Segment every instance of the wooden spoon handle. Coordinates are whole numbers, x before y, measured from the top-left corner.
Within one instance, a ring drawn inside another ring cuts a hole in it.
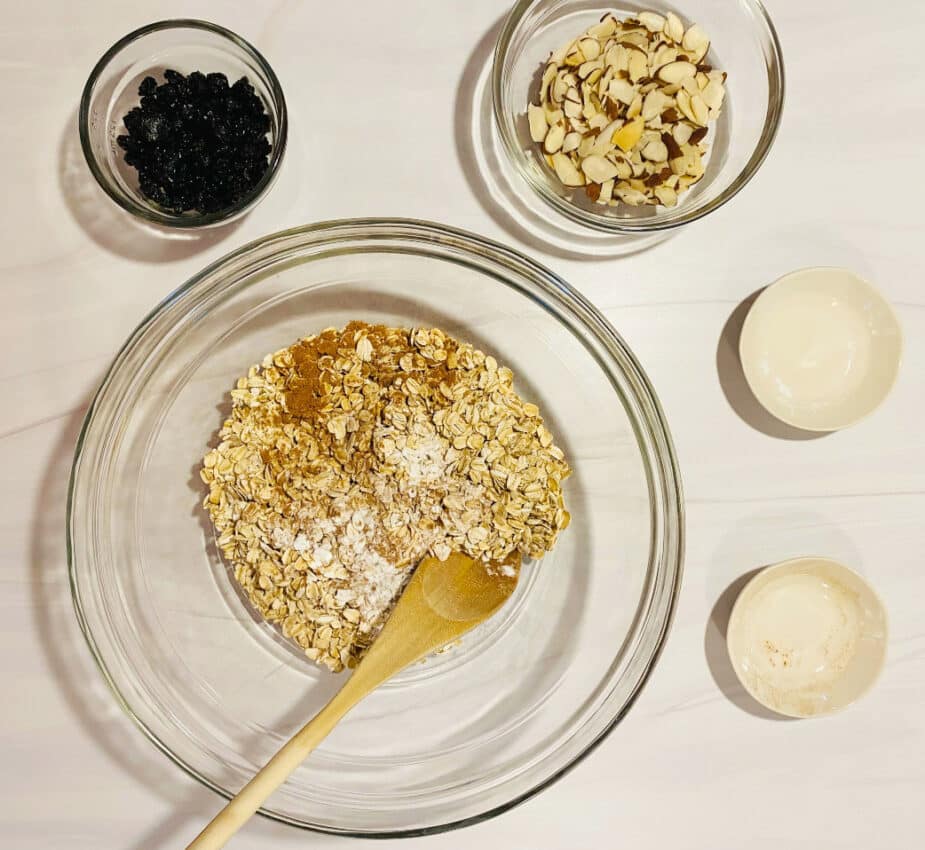
[[[225,806],[188,846],[186,850],[217,850],[222,847],[334,728],[341,718],[367,694],[369,689],[355,686],[351,687],[352,678],[320,712],[286,743],[258,773]]]

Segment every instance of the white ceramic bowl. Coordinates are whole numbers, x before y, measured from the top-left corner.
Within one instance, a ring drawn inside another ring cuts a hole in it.
[[[811,431],[832,431],[847,427],[873,412],[889,393],[899,372],[903,345],[900,324],[890,305],[871,285],[846,269],[820,267],[791,272],[764,290],[750,309],[740,336],[740,357],[745,376],[755,397],[775,417],[795,427]]]
[[[887,616],[881,600],[867,582],[855,572],[837,562],[822,557],[804,557],[779,563],[762,570],[742,590],[733,608],[727,631],[727,644],[732,665],[743,686],[757,701],[777,713],[800,718],[824,715],[839,711],[857,700],[873,686],[884,664],[887,640]]]

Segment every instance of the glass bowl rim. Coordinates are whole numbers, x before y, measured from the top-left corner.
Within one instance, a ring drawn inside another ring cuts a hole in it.
[[[511,130],[510,123],[503,107],[502,84],[512,40],[529,10],[543,0],[519,0],[505,19],[494,48],[491,71],[491,95],[494,120],[507,158],[519,176],[543,202],[573,222],[600,232],[626,235],[670,230],[700,219],[727,203],[750,182],[768,155],[779,130],[785,98],[785,72],[782,47],[770,15],[760,0],[739,0],[754,13],[755,21],[764,27],[764,33],[771,50],[771,61],[767,66],[770,89],[764,124],[758,143],[742,170],[718,196],[701,208],[685,211],[680,206],[675,212],[636,221],[615,219],[584,210],[553,192],[545,180],[534,179],[525,166],[526,158]]]
[[[292,237],[307,240],[299,246],[337,243],[338,239],[357,242],[367,240],[403,240],[414,244],[397,252],[417,254],[430,244],[463,250],[522,275],[517,265],[536,275],[535,285],[572,310],[572,316],[613,356],[613,362],[633,383],[652,442],[651,457],[645,457],[636,422],[632,423],[644,460],[648,491],[653,499],[653,478],[660,480],[661,504],[649,510],[662,517],[661,541],[656,541],[658,523],[653,528],[647,570],[665,575],[664,610],[647,639],[651,644],[629,696],[622,705],[609,707],[614,714],[578,752],[570,755],[564,765],[513,798],[478,813],[444,823],[415,828],[371,831],[354,831],[314,824],[263,807],[257,812],[265,817],[310,831],[364,838],[403,838],[436,834],[488,820],[524,802],[555,783],[596,749],[631,709],[657,664],[673,622],[680,592],[685,544],[685,511],[682,485],[677,457],[665,416],[650,381],[626,343],[596,307],[562,278],[517,250],[468,231],[436,223],[406,218],[360,218],[323,221],[275,232],[252,241],[214,261],[160,301],[136,327],[114,357],[88,407],[76,443],[68,484],[65,534],[69,584],[77,621],[94,661],[120,707],[145,736],[185,773],[227,800],[234,795],[175,754],[130,706],[108,665],[94,635],[81,598],[81,569],[78,556],[75,502],[80,479],[81,458],[92,444],[91,428],[121,367],[145,336],[149,328],[165,310],[194,295],[204,282],[213,292],[228,284],[209,280],[217,271],[277,242],[283,248]],[[654,590],[651,601],[645,606],[643,620],[648,620],[657,600]],[[597,711],[606,710],[606,702]]]
[[[266,59],[250,42],[223,26],[204,20],[189,18],[176,18],[157,21],[134,30],[116,41],[101,57],[94,66],[83,88],[78,113],[78,126],[81,148],[87,165],[100,188],[122,209],[149,222],[172,228],[191,229],[206,227],[234,218],[254,204],[270,186],[277,174],[286,149],[288,130],[288,112],[282,87],[272,67]],[[266,172],[256,186],[238,202],[230,207],[211,213],[188,216],[161,213],[142,205],[111,187],[105,178],[93,150],[90,136],[89,117],[91,100],[98,80],[109,63],[127,46],[153,33],[171,29],[199,29],[221,37],[251,57],[269,82],[274,109],[277,114],[278,132]]]

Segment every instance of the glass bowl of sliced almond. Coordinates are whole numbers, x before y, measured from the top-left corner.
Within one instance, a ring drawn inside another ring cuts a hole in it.
[[[506,20],[495,48],[491,84],[494,117],[502,144],[517,174],[555,215],[600,232],[631,235],[674,228],[703,217],[735,196],[755,174],[770,150],[780,122],[784,92],[784,69],[779,41],[768,14],[758,0],[695,0],[681,9],[665,6],[608,6],[580,0],[520,0]]]

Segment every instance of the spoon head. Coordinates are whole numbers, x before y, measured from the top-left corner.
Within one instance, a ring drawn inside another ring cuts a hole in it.
[[[489,567],[462,554],[454,553],[445,561],[430,557],[422,560],[384,626],[350,679],[351,688],[366,693],[406,666],[451,643],[487,619],[503,606],[516,587],[518,575],[519,557]]]
[[[433,613],[450,622],[475,624],[488,618],[501,608],[517,587],[519,557],[489,566],[460,553],[454,551],[445,562],[433,557],[425,558],[420,564],[414,576],[421,582],[423,600]]]

